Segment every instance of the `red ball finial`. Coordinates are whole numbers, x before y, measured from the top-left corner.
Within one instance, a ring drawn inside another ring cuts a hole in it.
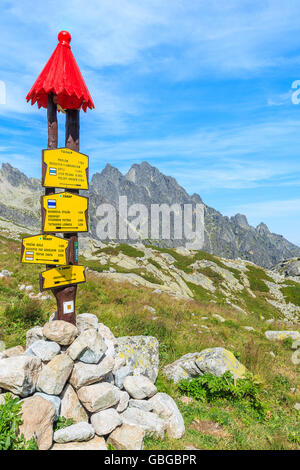
[[[71,41],[71,36],[69,32],[65,31],[60,31],[58,35],[58,39],[60,44],[65,45],[70,47],[69,45]]]

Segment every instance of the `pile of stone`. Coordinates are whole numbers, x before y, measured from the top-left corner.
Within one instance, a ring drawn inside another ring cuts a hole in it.
[[[98,321],[96,315],[86,314],[77,315],[77,326],[58,320],[51,320],[42,327],[36,327],[26,332],[26,350],[19,346],[0,352],[0,388],[0,404],[4,402],[4,394],[8,391],[22,400],[22,424],[20,430],[27,440],[34,437],[40,450],[91,449],[97,450],[106,449],[109,443],[116,449],[138,450],[143,448],[145,435],[162,439],[167,435],[173,438],[181,438],[185,432],[184,421],[173,399],[165,393],[158,393],[155,384],[158,371],[158,343],[156,338],[143,336],[115,338],[110,329]],[[72,419],[74,424],[54,432],[54,424],[59,416]]]

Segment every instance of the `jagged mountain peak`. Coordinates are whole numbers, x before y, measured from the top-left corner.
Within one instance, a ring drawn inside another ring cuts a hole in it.
[[[29,183],[29,178],[23,173],[19,170],[15,168],[9,163],[8,162],[6,163],[2,163],[1,170],[0,170],[2,178],[6,180],[13,186],[17,186],[22,183],[27,182]]]
[[[27,186],[30,188],[35,189],[38,183],[39,185],[39,180],[32,178],[27,177],[25,174],[18,169],[12,166],[10,163],[7,162],[2,164],[0,171],[0,176],[2,180],[8,182],[11,186],[16,187],[23,186]]]
[[[120,171],[115,167],[107,163],[103,170],[99,173],[99,172],[94,173],[92,177],[90,186],[90,190],[94,191],[97,193],[103,189],[103,185],[107,184],[109,182],[110,184],[119,185],[121,180],[125,178],[124,177]]]
[[[199,194],[195,193],[193,193],[191,197],[192,200],[196,203],[203,203],[203,201],[201,197],[200,198]]]
[[[265,234],[269,234],[270,232],[269,228],[268,227],[265,223],[261,222],[258,226],[257,224],[256,231],[259,233],[263,235]]]
[[[153,180],[158,178],[161,176],[163,176],[160,172],[156,167],[154,167],[147,162],[144,161],[139,164],[136,163],[132,165],[128,172],[126,173],[125,177],[129,180],[135,183],[140,184],[138,183],[142,181],[144,182]]]
[[[112,204],[118,213],[120,196],[127,196],[128,206],[138,203],[150,208],[152,204],[193,204],[203,202],[198,194],[189,195],[177,182],[173,177],[167,176],[145,161],[139,164],[133,164],[125,176],[116,168],[109,164],[100,172],[94,174],[91,180],[89,190],[89,203],[90,235],[97,239],[97,209],[103,202]],[[231,218],[225,217],[218,211],[204,204],[204,243],[203,250],[216,255],[231,258],[243,258],[265,267],[270,267],[284,259],[300,256],[300,248],[287,241],[283,236],[271,233],[266,225],[262,223],[255,228],[249,225],[246,216],[242,214],[237,214]],[[0,219],[13,222],[29,228],[40,227],[40,205],[39,196],[42,190],[39,180],[28,177],[23,173],[6,162],[0,170]],[[187,240],[171,239],[156,241],[162,246],[172,247],[183,246]]]
[[[166,198],[167,203],[173,195],[179,197],[178,203],[188,202],[187,201],[190,197],[183,187],[180,186],[174,177],[165,175],[157,168],[151,165],[147,162],[143,161],[142,163],[138,164],[133,164],[130,169],[125,176],[126,179],[140,186],[142,186],[152,193],[159,191],[160,194],[165,194]]]
[[[101,174],[102,177],[115,178],[123,178],[123,176],[121,172],[115,167],[108,163],[106,165],[100,174]],[[94,177],[99,174],[97,173],[95,173],[93,177]]]

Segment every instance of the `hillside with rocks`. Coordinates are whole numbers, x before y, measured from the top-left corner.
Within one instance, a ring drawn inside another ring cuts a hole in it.
[[[231,260],[214,256],[204,252],[188,250],[182,247],[172,250],[139,244],[132,246],[113,244],[105,245],[94,240],[84,239],[81,243],[81,252],[88,262],[89,270],[95,275],[118,281],[126,281],[134,285],[153,288],[156,293],[165,292],[177,298],[207,300],[211,303],[226,303],[246,316],[248,309],[251,313],[251,305],[257,303],[259,308],[263,308],[269,321],[272,322],[272,314],[276,317],[280,317],[287,322],[295,322],[300,321],[300,306],[297,302],[293,303],[294,298],[292,292],[300,290],[300,274],[296,271],[291,271],[291,266],[298,266],[297,261],[289,264],[290,273],[297,275],[292,275],[276,270],[265,270],[246,260]]]
[[[202,251],[190,251],[182,248],[171,249],[148,245],[107,244],[85,237],[80,240],[80,263],[86,266],[87,282],[79,286],[77,298],[77,327],[55,319],[55,302],[51,293],[37,291],[40,266],[19,264],[20,238],[12,239],[9,232],[2,231],[0,240],[0,411],[14,407],[22,422],[20,429],[26,442],[21,445],[42,449],[94,449],[299,449],[300,441],[299,415],[300,409],[299,371],[300,363],[300,277],[297,270],[297,258],[272,270],[263,269],[248,261],[217,257]]]
[[[144,204],[149,211],[151,204],[191,204],[204,203],[205,236],[203,250],[212,254],[232,259],[242,258],[268,268],[286,259],[300,256],[300,248],[287,241],[283,236],[271,233],[265,223],[260,223],[256,228],[249,225],[245,216],[241,214],[237,214],[231,218],[223,216],[220,212],[206,205],[198,194],[189,195],[172,177],[164,175],[156,168],[145,162],[133,165],[125,176],[117,169],[108,164],[100,173],[96,173],[92,176],[88,193],[89,199],[89,211],[90,237],[97,239],[97,227],[98,219],[96,215],[97,207],[103,203],[113,204],[118,215],[119,196],[127,196],[128,206],[135,204]],[[39,180],[33,178],[29,178],[8,163],[3,163],[0,172],[0,227],[9,228],[11,232],[36,233],[41,229],[40,216],[40,197],[42,190]],[[151,240],[152,244],[164,247],[176,247],[185,245],[186,239],[178,240]],[[127,242],[132,240],[118,240]]]

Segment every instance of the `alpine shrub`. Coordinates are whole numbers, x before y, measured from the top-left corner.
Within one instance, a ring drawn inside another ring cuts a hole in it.
[[[66,418],[63,416],[58,416],[58,418],[55,424],[54,431],[56,431],[70,426],[76,422],[72,419],[74,418]]]
[[[229,401],[234,401],[243,402],[257,412],[262,419],[265,416],[266,410],[265,406],[260,399],[259,395],[261,388],[261,383],[249,374],[245,378],[235,380],[232,374],[228,371],[221,377],[214,376],[213,374],[207,373],[194,379],[184,379],[178,383],[179,391],[202,402],[213,402],[222,399]]]

